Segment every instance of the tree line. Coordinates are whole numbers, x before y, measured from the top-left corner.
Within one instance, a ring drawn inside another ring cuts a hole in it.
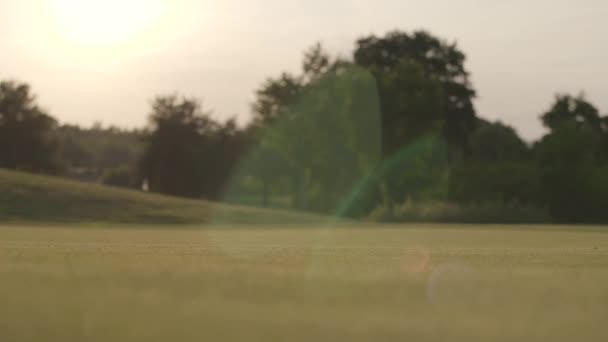
[[[61,125],[38,106],[28,86],[15,82],[0,82],[0,167],[66,175],[113,185],[141,188],[172,195],[261,205],[286,207],[345,216],[364,217],[382,206],[388,218],[398,218],[398,207],[406,202],[491,203],[515,204],[547,210],[554,222],[608,223],[608,212],[603,209],[608,200],[608,119],[582,95],[559,94],[540,118],[548,133],[532,144],[525,143],[513,128],[500,122],[490,122],[479,117],[473,104],[476,93],[465,65],[466,56],[455,43],[445,41],[425,31],[407,32],[394,31],[382,36],[358,38],[351,58],[334,57],[318,43],[304,53],[301,70],[297,73],[284,72],[266,80],[256,92],[251,122],[241,128],[234,119],[219,122],[198,100],[174,95],[159,96],[152,101],[148,125],[140,130],[128,131],[98,125],[90,129]]]

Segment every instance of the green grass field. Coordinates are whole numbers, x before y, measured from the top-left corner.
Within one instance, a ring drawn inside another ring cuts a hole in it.
[[[314,215],[277,210],[264,210],[242,206],[219,204],[198,200],[190,200],[72,181],[60,178],[35,175],[0,169],[0,222],[10,223],[45,224],[53,223],[86,225],[105,224],[190,224],[211,223],[234,224],[301,223],[313,223],[324,222],[326,218]]]
[[[233,227],[203,228],[194,226],[82,228],[12,226],[0,226],[0,341],[606,341],[608,336],[608,229],[587,227],[415,226],[364,226],[332,228],[321,224],[305,226]]]
[[[608,258],[608,227],[587,227],[436,225],[380,225],[333,220],[319,216],[174,198],[0,170],[0,341],[385,341],[602,341],[608,339]]]

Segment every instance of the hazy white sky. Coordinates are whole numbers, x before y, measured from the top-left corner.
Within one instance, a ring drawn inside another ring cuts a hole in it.
[[[104,8],[103,0],[0,0],[0,79],[18,79],[32,84],[41,104],[63,122],[89,125],[96,121],[128,127],[142,126],[147,118],[149,101],[154,95],[175,92],[200,98],[219,117],[237,116],[247,118],[255,89],[267,78],[285,70],[296,70],[300,64],[302,51],[317,41],[322,41],[331,52],[350,57],[356,37],[373,33],[382,34],[392,29],[413,30],[422,28],[449,40],[456,40],[468,57],[467,65],[479,95],[476,104],[479,116],[500,120],[515,126],[526,139],[537,138],[543,132],[537,116],[549,106],[555,92],[584,92],[605,114],[608,110],[608,0],[521,0],[503,1],[481,0],[163,0],[121,0],[123,4],[131,2],[130,12],[138,11],[142,27],[128,27],[123,18],[112,18],[113,8]],[[69,11],[77,1],[98,8],[77,20],[76,13],[83,14],[83,6]],[[137,9],[148,1],[155,1],[154,13]],[[118,42],[112,40],[123,33],[129,33],[131,39]],[[102,28],[115,36],[97,36]],[[83,41],[88,36],[93,37],[90,45]]]

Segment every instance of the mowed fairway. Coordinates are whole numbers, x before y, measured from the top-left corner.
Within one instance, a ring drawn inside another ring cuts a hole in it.
[[[146,227],[78,228],[1,226],[0,232],[0,341],[607,341],[608,334],[608,229],[579,227],[424,226],[367,226],[363,224],[347,228],[291,226],[246,228]]]

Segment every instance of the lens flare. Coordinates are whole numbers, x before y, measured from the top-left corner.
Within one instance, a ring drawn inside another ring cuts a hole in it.
[[[402,260],[401,267],[402,271],[411,276],[419,275],[425,273],[429,268],[431,260],[431,255],[430,251],[426,248],[422,247],[418,247],[410,250],[404,253]]]
[[[432,271],[427,284],[427,296],[430,303],[437,308],[463,309],[473,304],[475,295],[477,294],[473,293],[475,286],[471,286],[474,273],[473,268],[465,264],[457,263],[451,263],[438,266]]]

